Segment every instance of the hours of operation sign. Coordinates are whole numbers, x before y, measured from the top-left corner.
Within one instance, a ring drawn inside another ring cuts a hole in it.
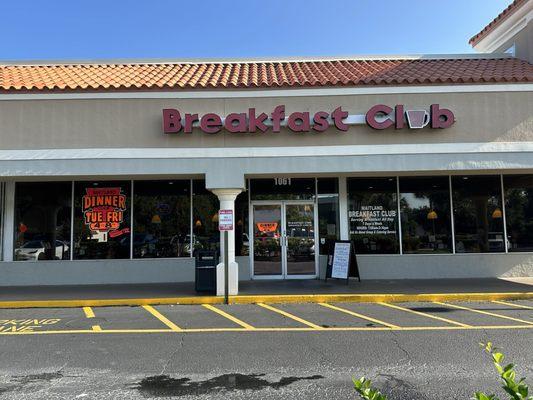
[[[396,219],[397,211],[384,208],[383,206],[377,206],[363,205],[358,209],[349,211],[350,226],[351,224],[350,234],[354,235],[365,234],[369,235],[378,234],[395,234],[396,232],[394,226]]]
[[[347,279],[349,271],[350,260],[351,242],[336,242],[334,249],[334,255],[331,276],[332,278],[343,279]]]

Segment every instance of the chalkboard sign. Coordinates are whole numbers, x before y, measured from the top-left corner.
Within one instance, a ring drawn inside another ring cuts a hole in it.
[[[337,241],[334,243],[333,252],[328,257],[328,261],[326,275],[326,282],[328,278],[339,279],[346,279],[347,283],[348,283],[350,277],[357,277],[360,282],[360,277],[354,247],[351,241]]]

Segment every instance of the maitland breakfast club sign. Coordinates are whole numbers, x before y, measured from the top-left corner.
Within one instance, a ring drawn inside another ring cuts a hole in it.
[[[247,113],[230,113],[225,118],[215,113],[207,113],[200,117],[198,114],[182,113],[176,109],[163,109],[163,130],[164,134],[192,133],[193,128],[198,128],[208,134],[215,134],[224,129],[231,133],[276,132],[280,132],[283,126],[294,132],[325,132],[331,125],[341,131],[347,131],[350,125],[365,124],[374,129],[381,130],[393,127],[397,129],[409,128],[414,129],[420,129],[428,126],[433,129],[441,129],[450,127],[456,120],[453,112],[445,108],[441,108],[439,104],[432,104],[429,109],[408,109],[403,105],[397,105],[393,108],[382,104],[371,107],[365,115],[351,115],[340,107],[335,108],[332,112],[318,111],[313,114],[309,112],[293,112],[286,115],[285,105],[277,105],[271,113],[258,113],[255,108],[249,108]]]

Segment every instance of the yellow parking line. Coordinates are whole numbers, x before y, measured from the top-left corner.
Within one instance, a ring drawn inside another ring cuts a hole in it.
[[[493,303],[501,304],[502,305],[510,306],[523,309],[533,310],[533,307],[525,305],[519,304],[509,303],[504,301],[500,301],[494,300]]]
[[[88,307],[83,307],[83,310],[87,318],[95,318],[95,316],[94,312],[91,307],[86,306]],[[98,332],[102,332],[102,329],[100,325],[93,325],[92,328],[93,331]]]
[[[434,315],[418,311],[413,310],[396,305],[391,304],[382,302],[377,303],[379,304],[390,308],[396,309],[407,312],[426,317],[441,321],[455,325],[465,328],[470,328],[473,326],[466,324],[464,324],[456,321],[441,317],[435,316]]]
[[[520,319],[511,317],[504,315],[494,313],[480,310],[458,305],[440,302],[433,302],[436,304],[458,309],[477,313],[481,314],[495,317],[514,321],[527,324],[533,325],[533,322]]]
[[[209,304],[203,304],[203,308],[204,307],[228,319],[241,326],[247,330],[253,330],[256,328],[249,324],[225,312]]]
[[[83,307],[83,310],[87,318],[95,318],[95,315],[91,307]]]
[[[262,303],[257,303],[257,305],[264,308],[277,313],[294,320],[310,327],[314,329],[321,330],[325,329],[325,328],[303,319],[287,312],[274,307],[273,306]]]
[[[340,307],[331,305],[326,303],[319,303],[319,305],[341,312],[360,318],[365,320],[386,326],[390,328],[399,328],[399,326],[388,323],[377,319],[360,314]]]
[[[183,330],[151,306],[147,305],[143,305],[142,307],[147,311],[150,313],[168,327],[172,330],[178,332]]]
[[[522,329],[533,329],[533,325],[482,325],[465,327],[455,326],[432,326],[391,328],[385,327],[335,327],[318,329],[309,327],[290,328],[286,327],[282,328],[257,328],[253,329],[235,328],[205,328],[184,329],[177,331],[170,329],[132,329],[89,330],[57,330],[5,332],[0,332],[0,336],[5,335],[36,335],[59,334],[140,334],[167,333],[192,333],[234,332],[239,333],[264,332],[315,332],[319,331],[344,332],[370,332],[377,331],[381,332],[402,331],[450,331],[473,330],[499,330]]]

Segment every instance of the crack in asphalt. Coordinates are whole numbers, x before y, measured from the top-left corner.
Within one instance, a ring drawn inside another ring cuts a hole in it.
[[[171,353],[159,374],[159,375],[163,375],[167,368],[171,362],[174,356],[182,349],[184,345],[184,341],[185,335],[180,335],[180,340],[178,344],[176,349]]]
[[[399,343],[397,333],[393,331],[391,331],[392,335],[391,339],[392,341],[396,346],[406,357],[409,365],[411,365],[413,361],[412,358],[407,350]]]

